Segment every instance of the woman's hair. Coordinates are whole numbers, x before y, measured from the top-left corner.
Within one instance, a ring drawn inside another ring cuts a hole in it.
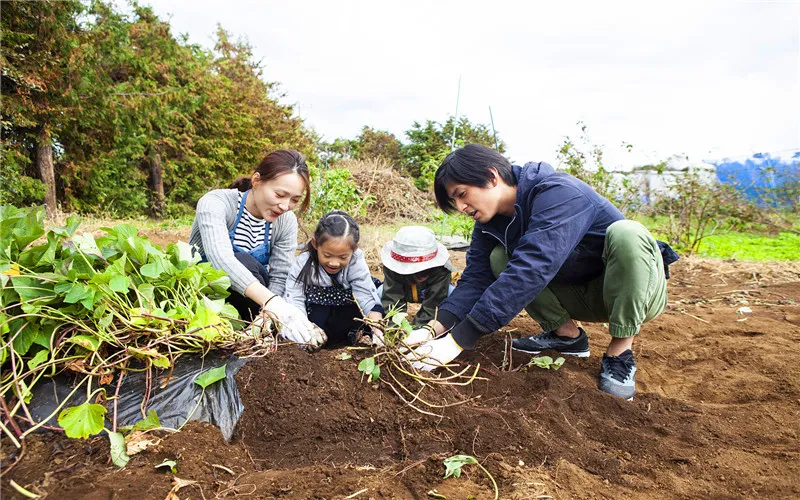
[[[303,179],[305,186],[305,196],[299,207],[298,211],[303,212],[307,209],[310,202],[310,184],[308,167],[303,156],[298,152],[294,150],[278,150],[267,155],[261,162],[254,172],[259,174],[261,181],[269,181],[282,175],[292,173],[299,175]],[[229,189],[237,189],[242,192],[246,191],[252,188],[252,184],[251,177],[239,177],[230,184]]]
[[[321,217],[313,236],[318,248],[329,239],[350,236],[351,248],[355,251],[360,239],[360,232],[358,224],[353,217],[343,211],[334,210]],[[310,240],[303,251],[308,252],[309,257],[297,277],[297,282],[302,282],[304,287],[304,293],[308,293],[308,289],[319,277],[320,273],[319,259],[317,250]]]
[[[450,153],[435,172],[434,189],[437,204],[445,213],[453,213],[457,211],[454,203],[447,191],[447,187],[454,184],[461,184],[480,187],[486,187],[492,180],[492,175],[489,169],[495,167],[500,178],[510,186],[516,185],[516,180],[510,162],[498,152],[488,147],[477,144],[469,144]]]

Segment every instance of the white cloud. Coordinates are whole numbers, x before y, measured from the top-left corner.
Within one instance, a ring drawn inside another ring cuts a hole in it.
[[[686,153],[696,159],[800,147],[800,3],[752,2],[537,2],[377,2],[355,1],[319,2],[151,0],[150,5],[164,18],[169,12],[175,33],[189,33],[191,41],[210,47],[217,23],[237,37],[246,37],[264,64],[266,79],[277,81],[306,122],[328,138],[355,136],[364,124],[390,131],[401,137],[414,121],[443,120],[454,112],[458,77],[462,78],[459,112],[474,122],[488,123],[491,105],[495,124],[514,161],[555,160],[555,150],[565,135],[577,135],[576,121],[584,120],[594,141],[605,145],[609,165],[658,160],[675,153]],[[624,141],[634,144],[634,154],[626,154],[618,146]]]

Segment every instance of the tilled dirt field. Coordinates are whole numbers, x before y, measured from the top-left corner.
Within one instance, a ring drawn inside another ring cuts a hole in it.
[[[236,376],[246,409],[231,443],[226,444],[215,426],[194,423],[133,458],[124,470],[111,465],[105,437],[86,441],[68,440],[54,433],[30,438],[21,461],[2,479],[3,498],[21,497],[9,487],[9,479],[49,498],[167,498],[177,479],[192,481],[171,498],[430,498],[429,490],[450,499],[494,497],[490,482],[476,466],[468,466],[460,479],[443,480],[443,459],[457,452],[476,456],[497,480],[501,498],[800,498],[800,266],[796,264],[761,264],[683,259],[673,266],[668,311],[644,327],[634,346],[638,364],[638,394],[632,403],[619,400],[596,390],[600,361],[608,337],[603,324],[587,324],[593,354],[587,359],[569,358],[561,370],[501,371],[507,338],[538,333],[538,327],[524,312],[505,329],[486,337],[462,361],[481,364],[480,380],[465,388],[449,388],[438,395],[447,400],[477,398],[466,404],[442,410],[443,418],[417,413],[383,385],[363,383],[355,366],[363,354],[355,353],[352,360],[337,360],[338,349],[311,354],[290,347],[249,363]],[[153,468],[166,458],[178,461],[176,474]],[[3,463],[16,459],[12,446],[3,441]],[[517,352],[511,361],[515,369],[530,358]],[[463,265],[463,254],[456,254],[456,265]]]

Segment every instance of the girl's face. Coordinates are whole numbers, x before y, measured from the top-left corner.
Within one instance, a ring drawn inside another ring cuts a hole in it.
[[[255,216],[259,216],[268,222],[273,222],[284,213],[295,208],[301,199],[306,187],[303,179],[300,175],[293,173],[288,173],[264,182],[259,181],[257,173],[253,177],[253,187],[251,193],[255,208]]]
[[[319,262],[325,271],[331,274],[336,274],[343,268],[347,266],[351,259],[355,249],[353,248],[352,239],[350,236],[336,237],[327,238],[323,243],[318,245],[312,238],[312,245],[316,248]]]

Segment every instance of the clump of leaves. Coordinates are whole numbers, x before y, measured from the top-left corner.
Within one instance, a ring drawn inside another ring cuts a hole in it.
[[[538,356],[531,359],[526,366],[526,368],[535,366],[544,369],[553,370],[557,370],[565,363],[565,358],[559,357],[554,360],[549,356]]]
[[[358,370],[362,372],[364,376],[369,376],[372,383],[378,380],[380,376],[380,366],[375,363],[375,356],[363,359],[358,365]]]
[[[43,210],[0,206],[0,395],[9,426],[3,425],[1,430],[16,445],[51,417],[35,425],[16,417],[27,414],[33,388],[41,378],[67,371],[84,375],[72,393],[83,387],[88,395],[86,403],[61,412],[69,397],[54,411],[68,435],[84,438],[102,431],[105,408],[94,401],[95,395],[106,396],[105,388],[92,391],[93,385],[102,385],[116,373],[130,369],[145,370],[172,368],[177,358],[186,353],[204,353],[213,348],[236,349],[255,342],[247,333],[235,330],[231,322],[237,319],[236,310],[224,301],[230,281],[226,274],[199,260],[185,243],[170,244],[164,250],[138,235],[137,228],[126,224],[103,229],[107,235],[96,238],[90,234],[78,234],[79,218],[69,217],[65,226],[45,230]]]
[[[460,478],[462,467],[466,465],[477,465],[489,478],[494,488],[495,496],[495,500],[497,500],[499,496],[499,491],[496,483],[493,477],[486,468],[481,465],[475,457],[468,455],[455,455],[448,458],[444,459],[444,464],[446,468],[444,479],[451,477]]]

